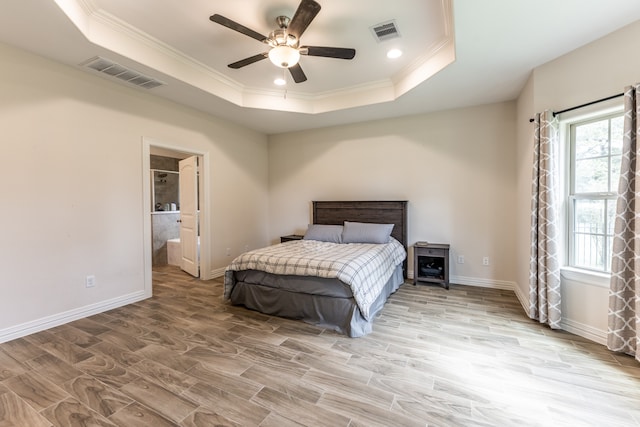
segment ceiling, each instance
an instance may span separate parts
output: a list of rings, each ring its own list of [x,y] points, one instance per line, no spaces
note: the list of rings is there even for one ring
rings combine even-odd
[[[517,97],[532,69],[601,37],[640,18],[640,2],[636,0],[481,0],[317,0],[322,8],[301,38],[303,45],[355,48],[357,53],[353,60],[303,56],[299,62],[309,80],[296,85],[285,71],[264,60],[236,70],[226,64],[269,50],[267,45],[209,20],[210,16],[217,13],[265,35],[277,27],[275,17],[281,15],[292,17],[300,0],[239,0],[233,1],[185,0],[3,0],[0,4],[0,41],[90,72],[96,72],[81,65],[91,58],[101,56],[167,84],[151,89],[134,88],[172,100],[261,132],[271,134],[344,124],[510,100]],[[401,37],[379,42],[374,36],[371,27],[391,20],[395,21]],[[404,55],[391,61],[384,55],[392,47],[400,48]],[[284,75],[288,83],[285,87],[274,86],[273,79]],[[113,77],[104,77],[132,86]]]

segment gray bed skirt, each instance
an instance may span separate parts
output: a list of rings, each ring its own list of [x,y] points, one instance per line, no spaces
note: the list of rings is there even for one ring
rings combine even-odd
[[[267,314],[282,317],[302,320],[308,323],[327,328],[352,337],[364,336],[372,331],[372,324],[377,314],[383,307],[389,296],[397,290],[404,282],[402,265],[398,265],[382,291],[371,307],[369,321],[364,318],[356,304],[349,287],[338,280],[298,276],[279,276],[252,270],[233,272],[227,270],[226,275],[232,274],[233,278],[227,276],[226,280],[232,280],[234,284],[230,294],[231,304],[240,305]]]

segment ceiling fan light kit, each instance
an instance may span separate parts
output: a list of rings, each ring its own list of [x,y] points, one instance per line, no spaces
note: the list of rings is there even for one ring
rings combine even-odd
[[[282,46],[277,46],[273,48],[269,51],[268,56],[271,62],[275,65],[281,68],[287,68],[291,67],[295,65],[299,62],[300,56],[300,52],[296,49],[289,46],[284,45]]]
[[[300,37],[322,8],[315,0],[302,0],[291,19],[285,16],[276,16],[276,22],[279,28],[269,33],[267,37],[232,20],[223,16],[215,14],[210,17],[211,21],[219,24],[269,45],[271,49],[267,52],[258,54],[227,65],[231,68],[236,69],[252,64],[268,57],[273,64],[284,69],[288,69],[293,79],[297,84],[308,80],[299,63],[300,55],[335,58],[351,60],[355,55],[355,49],[347,48],[311,46],[300,46]]]

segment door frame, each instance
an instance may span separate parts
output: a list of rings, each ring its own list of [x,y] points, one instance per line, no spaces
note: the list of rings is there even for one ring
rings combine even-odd
[[[143,245],[144,291],[146,297],[152,297],[152,244],[151,209],[151,171],[150,164],[151,146],[167,150],[198,156],[202,160],[199,172],[199,189],[198,193],[200,210],[199,218],[200,240],[200,280],[208,280],[212,278],[210,254],[211,250],[211,232],[210,225],[211,221],[209,184],[210,180],[210,153],[143,136],[142,141],[142,174],[143,194],[142,198],[143,208]]]

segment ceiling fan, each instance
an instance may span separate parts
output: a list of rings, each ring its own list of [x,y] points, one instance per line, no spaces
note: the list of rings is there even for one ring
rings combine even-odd
[[[300,38],[322,7],[314,0],[302,0],[292,18],[284,16],[277,16],[276,21],[279,28],[265,36],[234,21],[218,14],[211,15],[210,20],[238,32],[271,46],[271,50],[228,64],[229,68],[238,69],[267,58],[275,65],[281,68],[289,69],[291,76],[296,83],[301,83],[308,80],[299,63],[300,55],[325,57],[351,60],[355,55],[355,49],[334,47],[308,46],[300,46]]]

